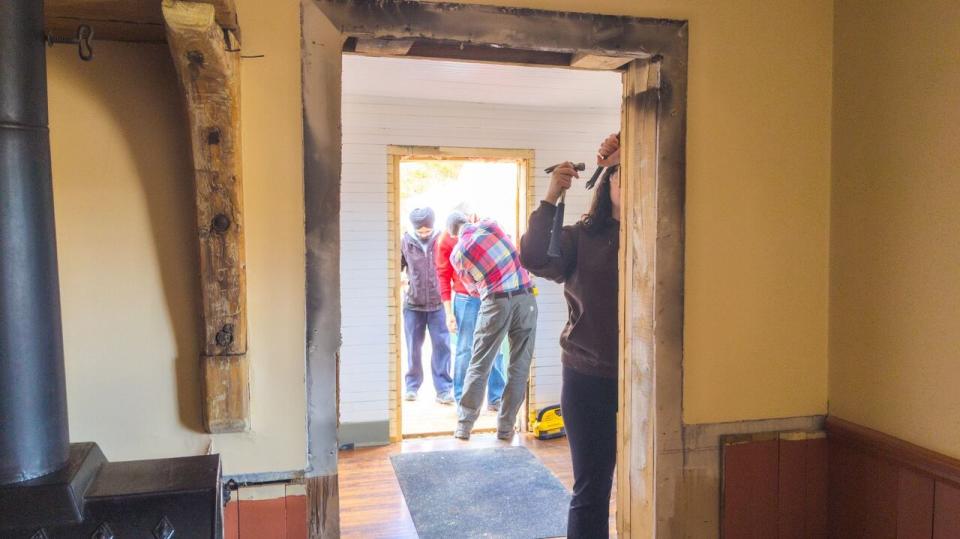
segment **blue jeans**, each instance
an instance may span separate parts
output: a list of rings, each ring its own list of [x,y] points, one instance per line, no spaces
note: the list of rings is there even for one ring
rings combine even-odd
[[[422,350],[426,331],[429,330],[432,347],[431,369],[434,387],[438,396],[451,393],[452,385],[452,379],[450,373],[450,334],[446,325],[445,314],[443,308],[433,311],[417,311],[404,308],[404,325],[407,347],[408,371],[405,377],[406,391],[416,393],[422,384],[424,375],[422,365]]]
[[[459,403],[462,395],[464,383],[471,359],[474,341],[475,328],[480,307],[481,299],[457,293],[454,297],[453,310],[457,325],[456,348],[456,354],[454,364],[454,378],[453,383],[455,400]],[[493,404],[500,402],[506,383],[506,368],[502,349],[495,359],[488,381],[487,392],[487,402]]]

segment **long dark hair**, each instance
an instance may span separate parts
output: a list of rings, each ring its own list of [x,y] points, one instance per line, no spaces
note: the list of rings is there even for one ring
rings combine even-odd
[[[603,176],[600,182],[597,183],[595,194],[588,213],[583,215],[581,222],[585,230],[590,234],[595,234],[603,230],[614,221],[613,216],[613,207],[610,192],[611,191],[610,182],[611,177],[616,173],[619,167],[617,165],[616,168],[612,167]]]

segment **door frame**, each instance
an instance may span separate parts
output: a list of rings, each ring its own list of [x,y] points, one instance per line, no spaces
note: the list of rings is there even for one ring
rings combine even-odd
[[[683,21],[400,0],[301,0],[305,208],[306,216],[308,476],[318,479],[307,484],[311,510],[311,533],[338,528],[336,472],[337,376],[340,326],[339,243],[341,55],[345,48],[367,39],[383,54],[539,65],[567,66],[585,56],[626,58],[630,62],[625,83],[632,77],[631,90],[625,85],[625,116],[624,177],[635,178],[639,184],[633,194],[626,192],[622,210],[629,220],[621,229],[621,403],[618,436],[621,463],[631,462],[618,473],[618,530],[621,537],[668,537],[680,513],[683,487],[682,390],[684,198],[688,23]]]
[[[393,317],[392,333],[389,345],[389,368],[388,385],[390,393],[390,416],[389,435],[391,443],[402,441],[403,437],[402,405],[403,389],[401,342],[402,321],[397,314],[402,300],[398,284],[400,249],[400,225],[403,217],[400,213],[400,182],[399,165],[404,160],[483,160],[514,161],[518,164],[516,223],[518,238],[525,230],[528,215],[532,212],[535,195],[533,187],[535,152],[531,149],[396,145],[387,145],[387,161],[388,209],[389,213],[388,230],[390,241],[388,248],[388,286],[391,293],[392,302],[389,306]],[[526,430],[530,398],[524,402],[523,426]],[[528,384],[528,395],[532,393],[535,382],[532,376]],[[420,437],[443,433],[443,432],[415,435]]]

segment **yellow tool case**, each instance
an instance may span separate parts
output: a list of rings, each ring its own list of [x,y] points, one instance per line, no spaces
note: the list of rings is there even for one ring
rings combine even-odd
[[[531,428],[534,436],[541,440],[545,440],[557,438],[565,436],[565,431],[561,409],[559,405],[553,405],[531,412],[530,417]]]

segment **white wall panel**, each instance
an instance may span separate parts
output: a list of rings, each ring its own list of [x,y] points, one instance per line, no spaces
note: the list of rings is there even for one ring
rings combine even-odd
[[[561,108],[358,95],[355,86],[345,83],[343,102],[342,238],[341,267],[343,295],[343,345],[341,357],[341,422],[384,421],[389,419],[388,337],[395,327],[388,305],[394,298],[387,285],[388,216],[387,145],[451,146],[532,149],[535,153],[534,189],[538,202],[545,192],[548,179],[542,168],[566,159],[588,162],[587,176],[592,172],[592,160],[599,143],[606,135],[619,129],[619,109],[607,105],[617,99],[605,101],[603,108],[591,108],[588,101],[580,108]],[[538,405],[559,403],[560,390],[559,334],[568,315],[560,286],[538,279],[540,311],[534,369]],[[586,209],[592,193],[575,188],[567,195],[567,223],[574,223]],[[610,95],[620,95],[620,85],[605,72],[592,83],[605,84]],[[456,98],[464,83],[445,88],[446,95]],[[542,87],[541,92],[563,92],[562,84],[556,83]],[[368,88],[378,85],[368,77],[376,75],[367,69],[364,81]],[[351,64],[344,62],[345,81],[351,80]]]

